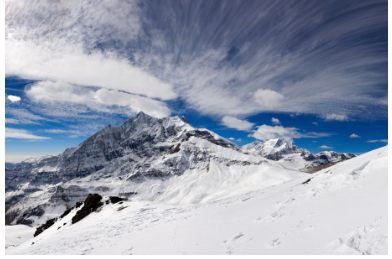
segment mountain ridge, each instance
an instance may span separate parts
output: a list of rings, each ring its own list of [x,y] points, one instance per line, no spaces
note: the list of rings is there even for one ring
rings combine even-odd
[[[31,163],[21,164],[12,169],[7,169],[5,177],[6,199],[6,224],[36,225],[57,216],[77,202],[84,200],[89,193],[97,193],[108,196],[134,197],[138,199],[171,202],[187,202],[196,203],[228,196],[230,192],[247,191],[245,187],[258,188],[253,182],[257,179],[264,179],[262,186],[281,182],[297,177],[298,173],[290,164],[272,160],[258,155],[248,154],[235,144],[209,130],[194,128],[185,117],[174,116],[160,119],[152,117],[141,112],[118,126],[108,125],[85,140],[76,147],[68,148],[61,154],[40,159],[36,159]],[[181,186],[169,186],[169,182],[175,184],[181,182]],[[188,189],[183,189],[182,186],[188,185]],[[205,180],[211,178],[210,182]]]

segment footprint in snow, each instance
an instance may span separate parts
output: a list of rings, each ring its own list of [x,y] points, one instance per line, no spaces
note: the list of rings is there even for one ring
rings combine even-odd
[[[123,250],[121,254],[124,255],[132,255],[132,253],[131,253],[133,249],[133,247],[129,247],[131,248],[125,249],[124,252]]]
[[[279,239],[277,239],[279,238],[275,239],[270,242],[270,246],[274,247],[279,245],[280,243]]]

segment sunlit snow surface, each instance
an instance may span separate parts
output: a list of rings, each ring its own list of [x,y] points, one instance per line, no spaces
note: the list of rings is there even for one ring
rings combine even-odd
[[[387,180],[388,150],[384,147],[328,168],[311,175],[306,174],[279,184],[238,194],[233,187],[233,197],[218,199],[211,199],[207,202],[194,204],[184,203],[176,204],[131,200],[121,204],[107,205],[100,211],[91,215],[74,225],[69,225],[73,212],[40,235],[25,242],[17,247],[8,247],[5,254],[387,254],[388,233],[387,208],[388,178]],[[190,195],[195,186],[184,185],[183,192],[187,187]],[[173,185],[180,190],[181,181],[180,177]],[[253,179],[252,188],[262,179]]]

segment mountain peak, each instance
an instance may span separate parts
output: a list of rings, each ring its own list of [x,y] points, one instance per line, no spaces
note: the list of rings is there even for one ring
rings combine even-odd
[[[276,148],[280,147],[284,145],[288,145],[286,146],[290,147],[292,146],[292,142],[288,142],[281,138],[277,138],[275,139],[271,139],[265,142],[264,143],[265,146],[268,147]]]

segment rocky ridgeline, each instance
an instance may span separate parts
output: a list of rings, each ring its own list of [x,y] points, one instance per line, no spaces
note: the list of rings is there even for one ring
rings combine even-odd
[[[213,170],[226,170],[234,165],[241,173],[246,173],[248,169],[266,163],[275,162],[267,159],[278,160],[284,154],[303,152],[304,159],[321,161],[325,158],[319,154],[314,155],[307,151],[280,140],[268,143],[254,142],[252,148],[241,148],[229,141],[206,129],[197,129],[191,126],[186,118],[177,116],[160,119],[149,116],[142,112],[118,126],[108,125],[87,139],[76,147],[66,149],[61,155],[44,157],[21,164],[12,169],[7,169],[5,175],[5,182],[6,224],[23,224],[35,226],[42,223],[62,211],[72,208],[78,202],[84,200],[89,193],[96,193],[102,196],[115,196],[130,197],[142,194],[138,191],[146,182],[159,180],[164,181],[175,176],[182,176],[186,170],[193,170],[206,173],[211,172],[211,165],[215,165]],[[145,186],[143,195],[147,199],[155,199],[155,194],[163,192]],[[247,155],[262,150],[261,156]],[[331,152],[325,155],[336,156]]]

